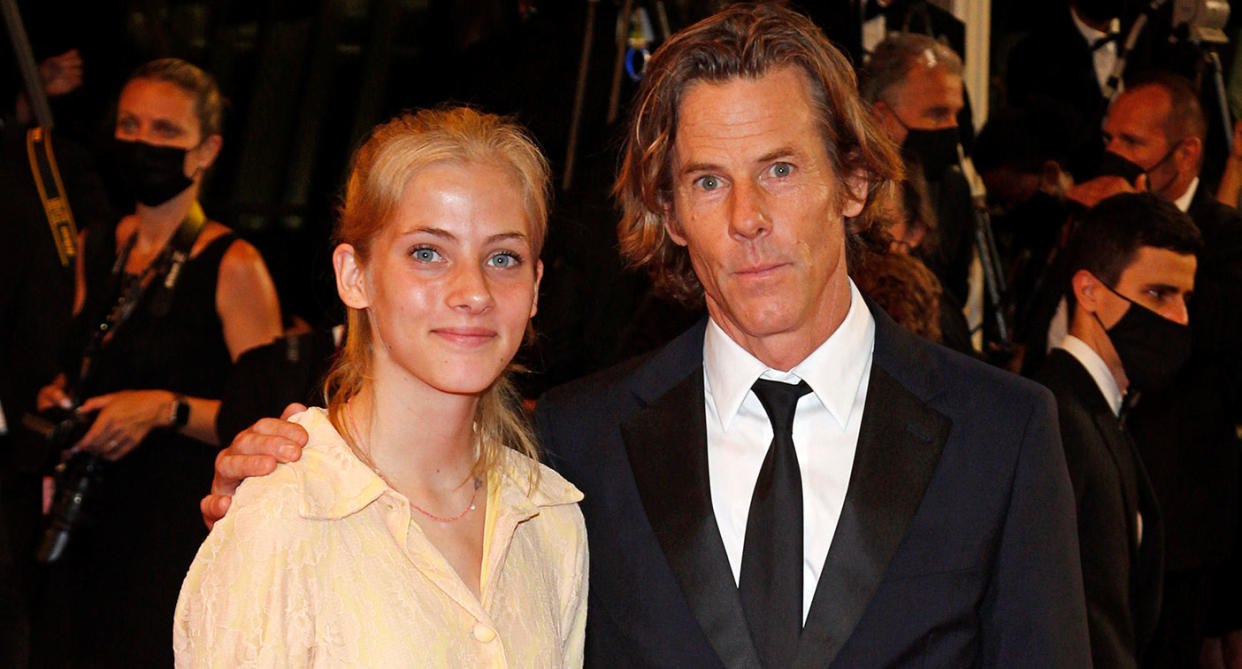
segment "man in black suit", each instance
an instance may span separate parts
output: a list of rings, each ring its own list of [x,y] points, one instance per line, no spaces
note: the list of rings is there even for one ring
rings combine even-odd
[[[1122,194],[1106,200],[1085,214],[1066,252],[1073,279],[1067,298],[1072,306],[1068,336],[1049,355],[1037,379],[1056,395],[1062,439],[1075,495],[1093,661],[1096,667],[1137,668],[1154,630],[1160,609],[1163,562],[1163,523],[1152,485],[1121,414],[1132,405],[1139,391],[1130,391],[1131,379],[1142,382],[1170,376],[1190,354],[1187,299],[1194,286],[1196,257],[1203,243],[1193,222],[1168,201],[1151,194]]]
[[[1100,145],[1099,127],[1107,108],[1106,84],[1120,54],[1120,19],[1125,3],[1119,0],[1073,0],[1063,7],[1051,7],[1027,36],[1015,45],[1009,54],[1006,77],[1007,99],[1010,106],[1031,110],[1051,110],[1072,121],[1064,126],[1072,149],[1069,167],[1080,179],[1093,167]]]
[[[625,213],[619,232],[625,257],[652,270],[657,284],[674,295],[705,299],[710,317],[652,355],[548,393],[537,410],[537,426],[555,465],[582,490],[592,558],[586,658],[594,666],[692,667],[887,666],[1085,667],[1089,654],[1070,485],[1047,391],[909,335],[864,302],[847,275],[849,250],[871,234],[869,203],[890,194],[897,159],[857,95],[849,64],[808,20],[785,8],[737,5],[674,35],[652,58],[636,99],[617,191]],[[238,474],[265,471],[250,454],[293,445],[262,432],[305,438],[273,420],[241,435],[218,462],[217,494],[230,491]],[[207,516],[221,515],[223,499],[204,499]]]
[[[925,35],[910,33],[894,33],[878,44],[869,62],[860,75],[860,92],[884,132],[901,147],[907,170],[921,169],[926,179],[937,222],[937,243],[926,261],[956,302],[963,305],[970,301],[968,275],[973,253],[974,216],[970,187],[959,168],[958,146],[960,142],[959,113],[964,106],[963,65],[959,56],[941,43]]]
[[[1193,85],[1178,75],[1156,72],[1134,80],[1110,107],[1104,126],[1110,165],[1105,174],[1070,188],[1068,198],[1086,208],[1115,193],[1146,189],[1166,198],[1191,217],[1205,241],[1195,276],[1196,295],[1190,306],[1190,323],[1194,346],[1190,360],[1165,388],[1145,390],[1131,417],[1131,429],[1151,477],[1168,526],[1164,598],[1161,619],[1151,650],[1152,666],[1190,666],[1197,661],[1203,637],[1222,635],[1242,627],[1238,606],[1214,607],[1225,615],[1211,616],[1218,572],[1238,569],[1233,548],[1239,533],[1239,445],[1236,430],[1239,386],[1242,376],[1242,260],[1242,216],[1233,208],[1216,202],[1199,181],[1207,124]],[[1056,300],[1044,299],[1049,341],[1059,340],[1062,306],[1053,317]],[[1049,286],[1062,291],[1070,278],[1062,263],[1057,263]],[[1026,354],[1039,353],[1040,344]]]

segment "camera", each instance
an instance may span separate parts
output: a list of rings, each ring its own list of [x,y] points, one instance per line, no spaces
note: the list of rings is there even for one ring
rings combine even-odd
[[[84,435],[94,421],[95,414],[83,414],[76,410],[59,407],[53,407],[36,413],[28,412],[22,418],[23,425],[33,438],[28,440],[28,447],[30,452],[24,460],[29,461],[37,461],[42,469],[50,468],[61,452],[68,449]]]
[[[36,557],[43,564],[56,562],[63,556],[75,529],[79,527],[91,493],[97,488],[105,462],[95,453],[78,452],[54,466],[57,493],[49,512],[49,524],[40,543]],[[22,421],[30,436],[28,449],[33,453],[28,458],[37,460],[44,471],[85,434],[95,419],[95,414],[84,414],[76,410],[54,407],[41,412],[24,414]]]

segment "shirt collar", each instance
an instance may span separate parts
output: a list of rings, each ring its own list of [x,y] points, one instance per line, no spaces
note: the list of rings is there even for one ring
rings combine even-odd
[[[1099,31],[1083,22],[1074,10],[1070,9],[1071,17],[1076,28],[1086,41],[1088,45],[1092,45],[1098,40],[1110,34],[1118,33],[1120,30],[1120,20],[1117,18],[1112,19],[1108,32]]]
[[[1118,415],[1122,404],[1123,395],[1115,379],[1104,360],[1100,357],[1098,353],[1082,340],[1072,335],[1067,335],[1058,346],[1079,361],[1092,377],[1114,415]]]
[[[303,426],[311,437],[296,470],[298,474],[302,503],[300,511],[303,517],[317,519],[339,519],[359,511],[386,494],[401,496],[357,457],[332,425],[325,410],[321,408],[313,408],[291,419]],[[504,449],[498,464],[500,493],[497,497],[504,511],[512,510],[527,516],[535,515],[539,507],[576,503],[584,497],[580,491],[553,470],[537,463],[510,449]],[[539,469],[538,485],[528,495],[530,470],[525,462]]]
[[[1182,195],[1174,200],[1174,203],[1178,209],[1184,213],[1188,211],[1199,184],[1199,177],[1196,176],[1187,189]]]
[[[787,372],[770,369],[727,335],[714,321],[709,319],[704,341],[704,360],[707,400],[712,401],[723,426],[727,429],[754,382],[760,378],[789,382],[806,381],[814,394],[840,425],[847,425],[854,405],[858,387],[871,362],[874,344],[875,322],[860,293],[850,280],[850,306],[842,323],[818,348]]]

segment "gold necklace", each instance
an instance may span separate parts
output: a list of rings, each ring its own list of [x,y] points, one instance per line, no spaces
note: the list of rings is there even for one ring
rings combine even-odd
[[[450,517],[442,517],[423,509],[412,501],[408,501],[409,506],[430,519],[443,523],[450,523],[461,519],[468,513],[476,509],[476,500],[481,484],[481,480],[475,476],[472,495],[466,508],[457,515]],[[354,417],[351,407],[347,401],[344,407],[350,430],[354,439],[360,446],[364,443]],[[371,467],[376,474],[388,485],[395,488],[378,467],[372,460]],[[369,447],[365,450],[369,454]]]

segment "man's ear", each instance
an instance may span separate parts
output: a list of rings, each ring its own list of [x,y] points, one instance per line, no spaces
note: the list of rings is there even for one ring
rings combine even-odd
[[[1201,139],[1195,136],[1191,136],[1184,139],[1175,151],[1176,159],[1178,162],[1179,171],[1189,171],[1197,169],[1200,164],[1203,153],[1203,143]]]
[[[366,282],[365,273],[353,245],[341,243],[333,251],[333,262],[338,293],[342,301],[346,306],[357,309],[366,309],[369,305],[369,297]]]
[[[1096,312],[1099,307],[1099,301],[1103,288],[1098,280],[1092,273],[1085,269],[1080,269],[1072,276],[1071,285],[1076,301],[1086,312]]]
[[[664,231],[674,243],[679,246],[685,247],[689,244],[681,231],[676,218],[674,208],[672,204],[665,205],[662,219],[662,223]]]
[[[869,188],[869,181],[861,170],[857,170],[850,177],[845,178],[845,189],[841,215],[846,218],[852,218],[861,214],[866,204]]]

